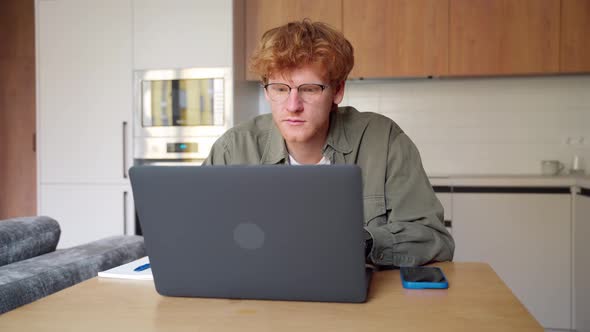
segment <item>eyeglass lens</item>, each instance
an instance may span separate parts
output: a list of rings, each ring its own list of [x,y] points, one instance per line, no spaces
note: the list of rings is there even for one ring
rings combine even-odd
[[[272,101],[279,102],[285,101],[288,97],[292,89],[295,89],[295,87],[290,87],[289,85],[280,83],[270,83],[265,86],[267,92]],[[320,96],[322,92],[325,88],[325,86],[318,84],[303,84],[296,88],[299,96],[305,101],[308,102],[314,101],[316,98]]]

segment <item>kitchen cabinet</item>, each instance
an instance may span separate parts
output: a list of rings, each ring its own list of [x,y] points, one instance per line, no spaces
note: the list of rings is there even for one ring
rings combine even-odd
[[[133,55],[134,69],[170,69],[200,67],[232,67],[232,0],[133,0]]]
[[[590,33],[590,1],[586,0],[562,0],[561,5],[560,64],[560,72],[590,72],[590,43],[588,42]]]
[[[559,71],[560,0],[520,0],[516,1],[498,0],[450,0],[449,57],[449,74],[453,76],[533,74],[555,73]]]
[[[590,277],[590,188],[585,188],[582,193],[576,195],[574,206],[574,227],[573,233],[574,239],[574,289],[573,293],[574,297],[574,327],[577,331],[584,332],[590,331],[590,284],[589,286]]]
[[[455,261],[476,261],[489,263],[538,321],[546,328],[571,329],[572,298],[571,293],[572,281],[571,236],[571,194],[507,193],[462,193],[459,187],[455,187],[452,198],[453,234],[456,244]]]
[[[132,7],[130,1],[110,0],[93,1],[89,0],[36,1],[37,48],[38,138],[39,174],[38,213],[55,218],[60,224],[62,232],[59,244],[61,248],[85,243],[110,235],[122,235],[127,229],[131,235],[134,231],[126,223],[126,214],[132,214],[129,184],[126,173],[131,163],[132,77]]]
[[[61,229],[59,248],[64,248],[87,243],[109,236],[125,234],[134,234],[134,217],[133,200],[129,186],[123,185],[116,186],[73,184],[42,184],[40,188],[42,198],[40,207],[42,214],[52,217],[59,222]]]
[[[131,160],[130,148],[132,107],[132,15],[130,2],[115,0],[94,1],[90,0],[37,1],[37,36],[38,74],[37,78],[38,100],[38,145],[40,176],[40,183],[125,183],[124,173]]]
[[[342,30],[355,49],[355,65],[350,78],[420,77],[429,76],[483,76],[573,73],[590,72],[590,45],[586,42],[590,29],[590,2],[586,0],[378,0],[366,1],[344,0],[279,0],[253,0],[247,2],[246,15],[246,63],[264,31],[292,20],[297,20],[305,17],[326,22]],[[256,80],[255,76],[248,72],[247,79]]]
[[[350,78],[366,77],[370,78],[416,76],[442,76],[448,74],[448,27],[449,21],[448,0],[377,0],[369,1],[343,0],[343,32],[352,44],[355,50],[355,65]]]
[[[247,0],[245,9],[246,19],[246,32],[245,36],[246,40],[246,46],[245,63],[249,64],[249,59],[258,44],[263,33],[270,29],[292,21],[300,20],[308,18],[314,21],[321,21],[326,23],[339,30],[342,30],[342,0]],[[246,69],[246,79],[251,80],[258,80],[259,78]]]

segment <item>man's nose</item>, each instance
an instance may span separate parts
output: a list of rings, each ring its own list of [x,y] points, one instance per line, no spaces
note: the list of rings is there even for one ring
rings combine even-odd
[[[297,89],[292,89],[290,92],[286,102],[286,107],[287,111],[292,112],[297,112],[302,110],[303,108],[303,102],[301,98]]]

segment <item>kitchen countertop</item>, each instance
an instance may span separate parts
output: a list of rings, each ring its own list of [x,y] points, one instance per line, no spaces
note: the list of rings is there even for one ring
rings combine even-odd
[[[581,175],[577,176],[565,175],[552,176],[534,175],[492,175],[464,175],[459,174],[455,175],[433,175],[428,177],[433,186],[463,186],[486,187],[551,187],[570,187],[574,186],[590,188],[590,175]]]
[[[582,187],[590,189],[590,176],[579,177],[577,185],[580,187]]]

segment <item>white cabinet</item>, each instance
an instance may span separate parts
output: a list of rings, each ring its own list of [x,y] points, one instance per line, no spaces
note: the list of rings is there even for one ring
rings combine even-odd
[[[95,185],[57,185],[47,184],[40,187],[43,199],[41,203],[41,210],[43,215],[47,215],[59,221],[62,232],[59,243],[59,248],[63,248],[83,244],[109,236],[124,234],[127,228],[129,233],[134,233],[134,214],[132,194],[129,186]]]
[[[571,286],[571,194],[515,194],[493,193],[454,193],[452,198],[453,234],[456,244],[455,261],[480,261],[489,263],[498,274],[533,315],[545,328],[571,329]]]
[[[47,1],[37,0],[36,5],[37,47],[38,131],[39,175],[38,213],[55,218],[60,224],[62,231],[59,248],[85,243],[111,235],[123,235],[127,227],[132,234],[132,222],[125,223],[131,216],[124,216],[133,212],[126,170],[131,163],[131,158],[132,76],[132,0],[63,0]]]
[[[232,0],[213,1],[209,0],[133,0],[134,69],[166,69],[200,67],[232,67]]]
[[[590,195],[590,190],[586,189],[584,195],[576,195],[575,205],[574,234],[574,300],[575,308],[574,315],[575,329],[580,332],[586,332],[590,331]]]
[[[40,179],[41,183],[124,183],[123,168],[131,162],[129,148],[132,108],[132,10],[131,1],[111,0],[57,0],[57,1],[37,1],[37,10],[38,106],[38,132]]]

